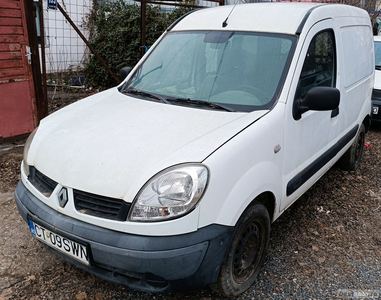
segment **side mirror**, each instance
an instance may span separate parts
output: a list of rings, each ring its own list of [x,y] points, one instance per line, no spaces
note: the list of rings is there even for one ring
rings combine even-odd
[[[326,111],[338,109],[340,101],[340,91],[336,88],[320,86],[316,86],[307,92],[306,96],[302,99],[295,99],[293,106],[293,116],[295,120],[299,120],[301,118],[302,114],[310,110],[321,111]]]
[[[130,67],[122,67],[124,68],[120,69],[120,80],[123,81],[128,75],[131,72],[132,68]]]

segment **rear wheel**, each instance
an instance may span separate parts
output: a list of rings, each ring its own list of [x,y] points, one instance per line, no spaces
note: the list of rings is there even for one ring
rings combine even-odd
[[[349,149],[348,149],[339,161],[339,164],[342,169],[347,170],[355,170],[359,167],[363,153],[364,149],[365,139],[365,127],[362,123],[353,143]]]
[[[255,203],[247,208],[238,221],[235,228],[233,239],[230,245],[223,261],[218,279],[211,287],[215,291],[225,296],[230,297],[236,296],[242,293],[250,287],[254,282],[264,262],[270,238],[270,218],[267,210],[261,203]]]

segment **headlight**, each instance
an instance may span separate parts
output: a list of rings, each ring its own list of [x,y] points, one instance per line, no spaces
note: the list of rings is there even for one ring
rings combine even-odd
[[[159,173],[149,180],[141,190],[134,201],[129,214],[129,221],[160,221],[174,218],[183,215],[192,210],[201,198],[205,190],[208,180],[208,170],[205,166],[198,164],[187,164],[172,167]]]
[[[29,136],[25,144],[23,154],[23,162],[24,172],[25,172],[28,177],[29,175],[29,166],[27,163],[27,157],[30,147],[30,146],[35,135],[37,131],[38,127],[34,129],[34,130]]]

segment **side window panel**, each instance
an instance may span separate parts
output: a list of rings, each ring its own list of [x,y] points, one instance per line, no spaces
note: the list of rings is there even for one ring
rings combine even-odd
[[[300,94],[301,98],[304,98],[308,91],[315,86],[323,86],[334,87],[336,80],[336,54],[333,31],[329,30],[318,33],[312,40],[309,46],[300,77]]]
[[[370,26],[349,26],[347,27],[341,28],[341,38],[343,49],[352,49],[343,56],[343,67],[344,87],[347,88],[373,74],[375,66],[370,56],[374,55],[374,45],[373,41],[369,36]]]

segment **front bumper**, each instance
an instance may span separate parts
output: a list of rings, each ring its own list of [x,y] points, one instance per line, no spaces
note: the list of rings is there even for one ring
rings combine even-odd
[[[20,181],[15,192],[15,198],[20,214],[27,223],[30,218],[46,228],[73,240],[89,245],[90,249],[90,266],[85,265],[50,247],[48,249],[74,265],[106,280],[127,286],[137,290],[153,292],[173,292],[208,285],[216,281],[224,255],[232,237],[234,227],[215,225],[208,226],[191,233],[172,236],[142,236],[119,232],[89,224],[66,216],[54,210],[43,203],[25,188],[24,184]]]
[[[381,122],[381,100],[372,100],[372,119],[371,117],[372,122]],[[374,114],[374,107],[378,107],[378,113],[376,114]]]
[[[372,95],[372,113],[371,118],[372,122],[381,122],[381,90],[374,89]],[[377,113],[376,114],[373,112],[377,111]]]

